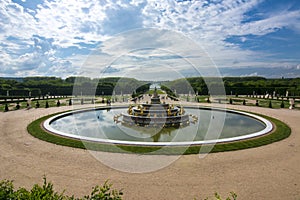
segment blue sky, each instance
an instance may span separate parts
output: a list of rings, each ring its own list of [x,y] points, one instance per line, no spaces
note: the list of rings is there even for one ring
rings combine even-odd
[[[74,0],[70,1],[48,0],[2,0],[0,4],[0,76],[54,76],[65,77],[73,75],[82,75],[82,68],[92,62],[96,63],[95,59],[90,59],[91,54],[110,56],[112,51],[121,53],[114,62],[110,62],[107,72],[111,71],[113,75],[119,75],[112,72],[131,74],[133,64],[138,66],[139,62],[148,59],[148,63],[141,63],[146,68],[139,68],[145,70],[150,66],[149,62],[157,64],[156,71],[165,66],[171,71],[173,65],[161,60],[167,60],[182,66],[176,73],[182,71],[188,71],[181,57],[162,50],[165,46],[166,40],[163,46],[159,46],[159,42],[153,42],[157,45],[146,52],[144,50],[132,52],[131,48],[124,57],[125,51],[117,51],[132,42],[134,47],[148,47],[152,40],[160,41],[150,34],[142,34],[125,42],[118,43],[118,49],[112,49],[107,46],[111,38],[125,36],[124,32],[148,28],[173,31],[193,41],[196,46],[200,46],[217,67],[237,69],[243,68],[264,69],[280,68],[293,69],[292,77],[300,76],[300,1],[296,0],[192,0],[189,1],[179,0],[154,1],[150,0]],[[182,51],[188,50],[182,50],[179,43],[176,47]],[[153,51],[154,47],[160,51]],[[255,73],[247,75],[260,75]],[[185,51],[184,56],[189,55]],[[189,74],[193,74],[192,70]]]

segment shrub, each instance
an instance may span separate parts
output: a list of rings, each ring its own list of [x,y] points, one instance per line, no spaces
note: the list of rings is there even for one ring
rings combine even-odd
[[[6,180],[4,180],[0,182],[0,199],[12,199],[14,191],[12,190],[14,189],[12,181]]]
[[[70,197],[62,193],[58,193],[54,191],[52,182],[47,183],[46,177],[44,177],[43,185],[41,186],[37,184],[34,185],[31,190],[27,190],[24,188],[19,188],[18,190],[14,190],[13,182],[8,180],[4,180],[0,182],[0,199],[7,200],[21,199],[44,200],[49,200],[47,199],[56,200],[121,200],[123,194],[121,190],[112,189],[112,184],[110,184],[106,181],[103,186],[95,186],[92,191],[91,194],[82,198],[76,198],[73,196]]]
[[[236,200],[237,200],[237,196],[234,192],[230,192],[230,196],[223,200]],[[217,193],[215,193],[214,198],[215,196],[215,200],[222,200],[224,199]],[[209,200],[209,198],[205,198],[204,200]]]
[[[50,199],[59,200],[64,198],[64,195],[62,194],[58,194],[58,193],[54,191],[52,183],[47,183],[46,177],[44,177],[43,180],[43,185],[41,186],[37,184],[34,185],[30,192],[25,189],[19,189],[16,193],[18,198],[19,196],[24,197],[26,197],[23,199]]]
[[[283,108],[285,107],[284,102],[285,101],[281,101],[281,103],[280,107]]]
[[[207,99],[207,103],[211,103],[209,96]]]
[[[46,177],[43,177],[43,185],[41,186],[37,184],[34,185],[31,190],[27,190],[24,188],[19,188],[18,190],[14,190],[14,186],[12,181],[8,180],[4,180],[0,181],[0,200],[23,200],[27,199],[36,200],[122,200],[122,196],[123,194],[122,190],[112,189],[112,185],[106,181],[102,186],[98,186],[93,187],[91,194],[83,197],[84,198],[76,198],[73,196],[68,196],[63,193],[59,193],[54,191],[53,185],[51,182],[47,182]],[[225,199],[227,200],[237,200],[237,196],[234,192],[230,192],[230,196]],[[222,200],[223,198],[217,193],[214,194],[215,200]],[[207,197],[205,200],[209,200]]]
[[[16,107],[17,110],[20,109],[20,105],[18,101]]]
[[[39,101],[37,101],[36,104],[36,108],[39,108],[40,106]]]
[[[45,108],[49,108],[49,105],[48,101],[46,101],[45,106]]]
[[[123,199],[120,197],[123,195],[122,191],[119,191],[115,189],[110,189],[112,188],[112,184],[110,184],[106,181],[103,186],[98,186],[94,187],[90,195],[91,196],[85,196],[84,199],[95,200],[119,200]]]
[[[4,110],[5,112],[9,111],[8,105],[6,103],[5,106]]]

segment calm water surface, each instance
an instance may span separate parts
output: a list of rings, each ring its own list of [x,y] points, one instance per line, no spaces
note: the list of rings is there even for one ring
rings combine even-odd
[[[166,142],[199,141],[213,139],[218,139],[234,137],[254,133],[263,130],[265,127],[264,123],[254,118],[236,113],[202,109],[185,109],[185,112],[198,116],[198,122],[194,124],[192,123],[188,126],[180,128],[154,128],[135,126],[125,126],[120,123],[114,123],[113,118],[116,114],[125,113],[127,109],[94,110],[65,116],[54,121],[50,125],[56,130],[76,135],[80,135],[95,138],[118,140],[133,141],[158,142]],[[221,133],[215,130],[221,127]],[[223,124],[223,120],[224,118],[224,126]]]

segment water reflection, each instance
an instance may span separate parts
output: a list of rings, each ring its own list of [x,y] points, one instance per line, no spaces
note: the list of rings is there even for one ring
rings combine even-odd
[[[186,112],[197,116],[199,120],[196,124],[190,124],[189,126],[177,128],[171,127],[167,128],[155,127],[130,126],[120,123],[116,124],[113,120],[114,115],[126,112],[127,109],[123,109],[93,110],[85,112],[75,113],[58,119],[49,124],[56,130],[68,133],[95,138],[118,140],[151,142],[167,142],[174,141],[178,142],[191,141],[199,141],[204,140],[210,124],[214,126],[218,123],[218,118],[215,116],[216,112],[223,112],[221,111],[215,111],[204,109],[191,109],[187,108]],[[228,112],[226,114],[225,123],[219,138],[211,138],[214,139],[218,139],[234,137],[254,133],[263,130],[265,127],[264,123],[256,119],[244,115]]]

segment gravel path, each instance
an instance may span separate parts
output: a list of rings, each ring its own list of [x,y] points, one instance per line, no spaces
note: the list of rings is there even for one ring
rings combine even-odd
[[[182,156],[170,165],[157,171],[146,173],[126,173],[115,170],[99,162],[89,151],[67,147],[60,146],[42,141],[33,137],[27,133],[26,127],[31,121],[48,114],[70,109],[70,107],[32,109],[28,110],[11,111],[7,113],[0,112],[0,179],[13,179],[16,187],[25,187],[30,188],[35,183],[42,183],[42,178],[45,174],[48,180],[52,182],[58,191],[66,190],[66,194],[74,194],[79,197],[89,193],[92,187],[103,182],[108,179],[119,189],[123,188],[125,199],[190,199],[211,196],[217,191],[223,196],[228,195],[231,190],[238,194],[238,199],[256,200],[265,199],[291,200],[300,199],[300,125],[300,111],[271,109],[264,108],[228,105],[229,108],[235,108],[267,115],[282,120],[292,128],[292,133],[290,137],[282,141],[261,147],[239,151],[210,154],[201,159],[196,155],[190,155]],[[102,155],[125,159],[130,156],[139,157],[136,155],[102,153]],[[160,156],[160,159],[168,159],[168,156]]]

